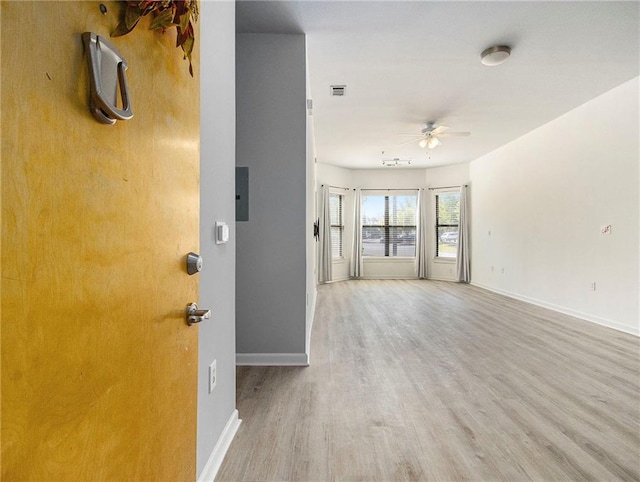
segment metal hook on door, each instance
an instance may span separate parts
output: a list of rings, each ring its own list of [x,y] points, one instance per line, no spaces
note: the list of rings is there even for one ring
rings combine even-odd
[[[84,32],[82,38],[85,48],[90,80],[90,109],[94,117],[101,123],[112,125],[118,120],[130,120],[133,116],[125,71],[127,67],[126,61],[118,51],[108,42],[103,38],[91,32]],[[120,92],[122,108],[118,108],[118,91]]]

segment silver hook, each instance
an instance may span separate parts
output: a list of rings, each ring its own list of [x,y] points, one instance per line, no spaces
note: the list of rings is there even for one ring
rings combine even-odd
[[[90,109],[95,118],[102,123],[112,125],[118,120],[128,120],[133,117],[125,71],[127,67],[126,61],[118,51],[108,42],[103,38],[91,32],[84,32],[82,37],[86,52],[90,81]],[[117,108],[118,96],[118,86],[121,94],[122,109]]]

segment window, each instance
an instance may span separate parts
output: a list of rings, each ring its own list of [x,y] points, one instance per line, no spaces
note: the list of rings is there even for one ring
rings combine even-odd
[[[436,243],[436,258],[444,258],[455,259],[457,255],[457,249],[459,229],[460,195],[457,191],[447,193],[439,193],[435,195]]]
[[[416,235],[416,214],[417,194],[392,194],[386,193],[384,194],[363,194],[362,199],[362,228],[363,256],[390,257],[415,257],[416,251],[415,247]]]
[[[343,213],[344,195],[340,194],[330,193],[329,200],[330,225],[331,233],[331,239],[332,259],[338,259],[343,258],[343,234],[344,230]]]

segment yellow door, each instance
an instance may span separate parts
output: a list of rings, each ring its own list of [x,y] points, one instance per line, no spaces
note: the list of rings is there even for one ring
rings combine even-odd
[[[198,327],[185,324],[184,308],[198,296],[197,276],[188,276],[184,266],[186,253],[198,250],[199,196],[199,107],[198,52],[194,51],[194,79],[170,30],[163,34],[148,30],[148,20],[127,36],[110,40],[126,59],[134,119],[109,126],[96,122],[88,110],[88,74],[80,35],[87,30],[107,38],[118,22],[122,3],[105,0],[106,14],[100,11],[100,2],[1,2],[1,185],[2,189],[1,326],[1,472],[3,481],[195,481],[197,339]]]

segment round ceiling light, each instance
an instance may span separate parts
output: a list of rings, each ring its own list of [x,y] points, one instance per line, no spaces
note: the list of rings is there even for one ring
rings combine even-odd
[[[509,58],[511,50],[510,46],[495,46],[485,49],[481,54],[481,61],[484,65],[491,66],[495,66],[503,63]]]

